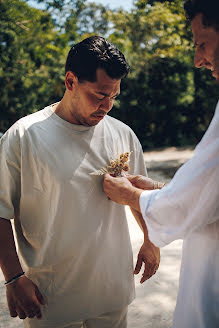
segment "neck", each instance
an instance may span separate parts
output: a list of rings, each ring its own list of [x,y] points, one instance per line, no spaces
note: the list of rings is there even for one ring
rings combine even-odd
[[[53,106],[54,111],[56,115],[57,115],[64,120],[73,124],[78,124],[78,122],[74,120],[74,118],[72,114],[71,115],[72,109],[71,111],[70,105],[67,100],[66,94],[65,94],[61,101]]]

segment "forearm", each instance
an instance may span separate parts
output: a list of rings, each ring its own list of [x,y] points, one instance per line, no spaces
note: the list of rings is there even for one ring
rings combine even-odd
[[[133,187],[124,191],[124,195],[123,196],[126,201],[125,202],[133,209],[140,213],[141,213],[139,201],[141,193],[145,190],[143,190]],[[143,221],[143,218],[142,219]]]
[[[135,217],[136,221],[141,229],[144,235],[144,241],[147,240],[148,240],[148,232],[147,227],[143,218],[142,214],[138,211],[131,207],[130,208],[132,212],[134,217]]]
[[[1,268],[6,281],[10,280],[10,279],[19,274],[23,271],[18,257],[16,249],[15,244],[12,227],[10,221],[2,218],[0,218],[0,266]]]

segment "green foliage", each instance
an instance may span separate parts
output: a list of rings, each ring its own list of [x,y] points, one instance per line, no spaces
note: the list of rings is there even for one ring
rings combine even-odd
[[[149,1],[141,0],[135,2],[135,6],[131,13],[124,13],[120,11],[111,14],[114,25],[114,32],[110,37],[118,46],[124,50],[132,69],[130,76],[123,83],[123,90],[121,94],[120,101],[110,114],[120,119],[133,128],[140,140],[144,148],[156,147],[172,145],[180,145],[197,143],[200,139],[208,125],[215,107],[216,99],[216,85],[208,73],[204,74],[193,68],[193,56],[191,28],[186,22],[181,1]],[[208,89],[211,105],[206,97],[206,89]]]
[[[1,101],[0,99],[1,111],[1,124],[0,129],[4,130],[10,126],[14,121],[38,108],[42,107],[48,102],[59,100],[63,93],[63,69],[64,63],[62,55],[63,51],[63,46],[66,47],[63,43],[62,37],[54,30],[51,15],[46,12],[29,7],[24,1],[10,0],[4,0],[0,2],[0,62],[1,66],[0,75]]]
[[[88,36],[95,34],[104,36],[119,47],[130,63],[131,71],[128,77],[122,82],[120,98],[116,102],[111,114],[131,126],[138,136],[144,148],[197,143],[206,129],[213,114],[217,98],[217,88],[210,73],[194,69],[191,29],[184,17],[182,0],[171,1],[135,0],[133,9],[129,12],[121,9],[113,11],[108,8],[98,4],[80,0],[37,0],[45,6],[44,10],[33,8],[28,5],[29,0],[0,0],[0,86],[1,90],[0,107],[1,118],[0,123],[0,131],[4,131],[17,119],[34,111],[42,108],[50,103],[60,100],[64,92],[64,67],[67,54],[71,45]]]

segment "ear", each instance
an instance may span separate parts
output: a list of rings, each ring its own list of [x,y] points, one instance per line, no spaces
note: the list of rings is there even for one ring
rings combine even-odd
[[[78,81],[78,79],[76,75],[72,71],[68,71],[67,73],[66,71],[65,80],[65,85],[67,90],[72,91],[74,86]]]

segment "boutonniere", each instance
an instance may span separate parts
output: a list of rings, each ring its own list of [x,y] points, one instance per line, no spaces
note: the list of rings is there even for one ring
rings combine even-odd
[[[129,163],[130,152],[126,152],[121,154],[116,158],[111,160],[109,165],[89,174],[94,175],[103,175],[107,173],[112,175],[116,177],[116,176],[120,176],[124,173],[122,172],[128,172],[130,167],[129,166],[128,161]]]

